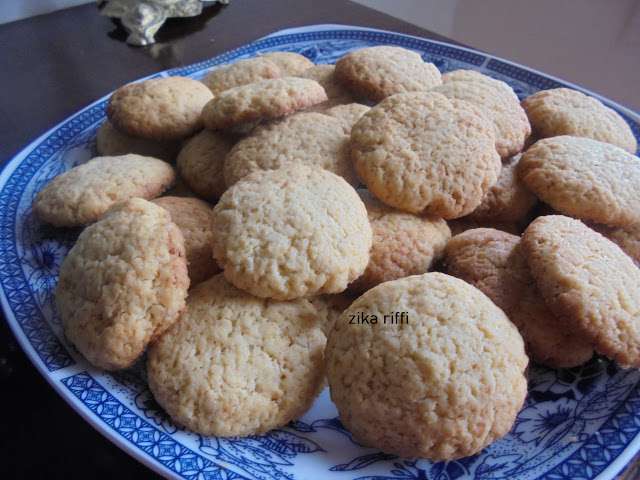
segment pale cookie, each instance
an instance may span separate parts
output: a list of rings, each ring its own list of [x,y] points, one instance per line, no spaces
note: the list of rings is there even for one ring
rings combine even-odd
[[[317,81],[325,90],[328,100],[317,107],[325,108],[336,105],[345,104],[354,102],[354,97],[336,78],[334,74],[336,66],[323,64],[324,65],[315,65],[304,71],[300,76],[304,78],[308,78]]]
[[[323,102],[327,100],[326,94],[320,84],[314,80],[290,77],[265,80],[227,90],[206,104],[202,112],[202,117],[205,127],[213,130],[233,127],[240,124],[267,119],[275,119]]]
[[[523,155],[518,167],[518,174],[526,186],[542,200],[556,210],[564,214],[612,226],[625,226],[640,223],[640,159],[613,145],[585,138],[565,136],[560,136],[541,140],[528,149]]]
[[[301,112],[279,121],[256,128],[251,135],[238,142],[226,157],[224,164],[224,180],[229,187],[250,173],[260,170],[274,170],[293,163],[319,166],[339,175],[355,186],[359,183],[350,159],[349,135],[344,132],[343,124],[335,118],[316,112]]]
[[[336,62],[335,74],[338,80],[356,95],[365,97],[373,101],[379,101],[389,96],[399,93],[425,91],[441,84],[441,75],[435,64],[424,62],[418,53],[400,47],[388,46],[375,46],[361,49],[348,53]]]
[[[135,197],[150,199],[157,197],[170,187],[175,179],[175,172],[170,165],[159,159],[131,154],[113,157],[97,157],[56,177],[37,194],[33,204],[34,213],[43,221],[59,227],[71,227],[85,225],[96,221],[114,204]]]
[[[357,103],[348,103],[350,104],[337,105],[328,109],[323,112],[327,115],[332,116],[342,122],[345,133],[350,134],[354,125],[359,121],[362,116],[370,110],[370,107]]]
[[[67,337],[91,364],[103,369],[114,370],[130,367],[145,350],[147,345],[169,327],[184,309],[189,282],[182,234],[165,210],[143,199],[135,198],[115,207],[101,220],[83,231],[62,264],[56,291],[56,305]]]
[[[527,382],[524,374],[528,361],[520,334],[504,313],[481,292],[464,281],[439,273],[427,273],[381,284],[358,298],[342,315],[330,333],[326,351],[328,377],[332,399],[338,408],[341,421],[359,443],[404,457],[417,457],[433,460],[449,460],[473,455],[509,432],[524,401],[527,391]],[[377,318],[376,324],[358,324],[358,317],[366,316],[370,322],[374,314]],[[390,323],[397,318],[405,323]]]
[[[531,126],[517,96],[508,84],[471,70],[458,70],[442,75],[443,84],[432,89],[450,98],[464,100],[482,108],[486,115],[494,124],[496,136],[496,149],[501,157],[508,157],[518,153],[522,150],[526,140],[531,132]]]
[[[577,220],[562,216],[543,216],[534,220],[524,232],[521,243],[533,276],[547,304],[556,315],[567,319],[574,331],[592,343],[596,351],[616,361],[623,367],[640,367],[640,271],[629,257],[614,243]]]
[[[269,52],[261,55],[259,58],[267,59],[277,65],[283,73],[283,76],[299,76],[310,68],[314,66],[313,62],[304,56],[293,52]]]
[[[522,103],[531,123],[535,135],[541,138],[567,135],[590,138],[615,145],[631,153],[635,153],[637,148],[637,142],[630,127],[619,114],[596,99],[578,91],[566,88],[557,88],[538,92],[526,98]]]
[[[342,314],[351,304],[355,300],[354,296],[346,292],[334,294],[321,295],[309,298],[309,301],[315,306],[323,320],[322,329],[326,336],[332,330],[335,323]]]
[[[476,107],[462,100],[451,100],[438,93],[407,93],[392,96],[379,103],[363,116],[353,128],[351,136],[351,154],[358,175],[374,195],[389,205],[413,213],[423,213],[450,219],[464,216],[479,206],[484,196],[497,180],[501,167],[500,158],[495,149],[495,133],[492,125],[486,123]]]
[[[226,156],[233,146],[233,142],[230,137],[219,132],[205,131],[199,133],[187,141],[178,155],[176,162],[177,171],[190,189],[199,196],[209,201],[213,201],[220,197],[226,189],[223,173],[224,160]]]
[[[397,279],[412,275],[426,273],[435,261],[439,260],[451,235],[449,227],[443,219],[434,217],[424,217],[392,209],[378,201],[365,191],[358,191],[366,206],[373,234],[373,242],[368,265],[364,273],[349,286],[350,290],[358,292],[366,291],[383,282]]]
[[[609,227],[599,224],[591,224],[590,227],[603,235],[618,245],[626,254],[630,256],[635,263],[640,267],[640,225],[632,225],[628,227]]]
[[[170,196],[164,196],[152,201],[168,211],[173,221],[181,231],[183,236],[189,275],[191,286],[195,285],[211,277],[221,271],[212,257],[211,248],[213,233],[211,226],[212,206],[204,201],[194,198]]]
[[[180,147],[179,142],[162,142],[134,137],[120,132],[106,119],[98,130],[96,138],[96,147],[97,153],[101,156],[115,156],[128,154],[130,153],[158,158],[169,162],[173,161]]]
[[[537,202],[537,197],[530,192],[518,176],[517,169],[521,156],[517,155],[503,163],[497,183],[491,187],[483,199],[481,204],[467,217],[471,220],[497,222],[522,222]]]
[[[589,342],[575,333],[562,319],[555,316],[547,307],[536,287],[520,247],[520,237],[494,229],[479,228],[467,231],[452,238],[446,246],[445,261],[447,273],[466,281],[486,294],[498,307],[502,309],[518,328],[526,344],[528,353],[535,362],[555,368],[570,368],[583,364],[593,356],[593,349]]]
[[[284,300],[324,293],[336,293],[344,291],[349,283],[362,274],[367,266],[372,240],[372,234],[365,207],[355,190],[342,178],[324,169],[297,164],[291,164],[282,169],[255,172],[228,189],[214,208],[213,230],[216,234],[213,239],[213,252],[227,279],[236,286],[257,296]]]
[[[220,67],[213,70],[201,81],[211,90],[214,95],[217,95],[224,91],[235,87],[252,83],[262,80],[282,77],[284,75],[280,67],[273,62],[265,58],[259,57],[236,61],[232,64]]]
[[[186,77],[170,77],[146,80],[142,82],[128,84],[116,90],[110,99],[107,109],[107,114],[112,124],[120,131],[132,136],[161,141],[181,140],[193,134],[202,128],[201,112],[206,103],[214,97],[211,91],[202,83]]]
[[[322,330],[322,319],[312,304],[306,299],[282,302],[257,298],[235,288],[218,275],[192,289],[187,302],[188,307],[176,324],[149,349],[147,364],[149,386],[155,398],[175,422],[197,433],[224,437],[260,434],[285,425],[307,411],[323,385],[325,336]]]

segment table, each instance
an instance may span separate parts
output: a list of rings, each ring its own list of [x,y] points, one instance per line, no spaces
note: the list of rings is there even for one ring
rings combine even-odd
[[[0,26],[0,72],[3,87],[0,91],[0,162],[4,162],[30,141],[77,110],[127,82],[165,69],[201,61],[283,28],[319,23],[342,23],[386,29],[429,38],[451,41],[438,35],[354,3],[338,0],[232,0],[231,5],[210,7],[198,18],[169,20],[157,36],[158,44],[138,49],[124,44],[126,34],[110,20],[98,14],[94,3]],[[73,412],[37,372],[15,341],[5,322],[0,320],[0,412],[0,468],[3,478],[94,478],[140,479],[157,476],[113,445]]]

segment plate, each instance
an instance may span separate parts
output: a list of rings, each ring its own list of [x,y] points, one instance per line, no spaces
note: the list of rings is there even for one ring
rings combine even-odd
[[[326,389],[307,413],[295,422],[262,436],[229,439],[206,437],[176,428],[161,410],[147,390],[143,361],[126,371],[108,374],[92,368],[64,338],[53,300],[59,266],[79,232],[57,230],[35,221],[31,207],[35,194],[54,176],[94,156],[96,130],[105,117],[107,96],[83,109],[40,137],[7,163],[0,177],[0,299],[7,321],[27,355],[53,388],[90,424],[125,451],[165,477],[193,479],[331,479],[392,480],[429,479],[446,480],[469,479],[577,479],[611,479],[640,449],[640,371],[621,369],[600,357],[581,367],[567,370],[551,370],[533,365],[530,374],[530,392],[511,433],[476,456],[454,461],[434,463],[419,459],[405,459],[360,446],[341,424]],[[299,52],[317,63],[331,63],[351,49],[389,43],[415,50],[443,71],[470,67],[509,83],[521,99],[541,89],[565,86],[582,89],[536,71],[477,51],[439,42],[384,31],[337,25],[320,25],[279,32],[201,63],[160,73],[153,76],[183,75],[201,78],[213,67],[271,50]],[[637,114],[588,91],[619,112],[631,126],[640,141],[640,119]]]

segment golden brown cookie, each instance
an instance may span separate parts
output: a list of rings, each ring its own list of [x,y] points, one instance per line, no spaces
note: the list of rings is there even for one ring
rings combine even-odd
[[[258,57],[243,60],[239,60],[229,65],[222,66],[213,70],[203,79],[203,83],[216,95],[231,88],[256,82],[265,79],[278,78],[284,76],[282,70],[273,62],[265,58]]]
[[[538,141],[524,153],[518,167],[518,174],[524,184],[542,200],[561,213],[587,220],[614,226],[625,226],[640,223],[640,159],[613,145],[586,138],[566,136],[558,136]]]
[[[211,226],[212,206],[204,201],[194,198],[170,196],[164,196],[152,201],[168,211],[172,220],[178,227],[183,235],[190,282],[192,286],[202,282],[221,271],[212,256],[211,247],[213,232]]]
[[[131,153],[145,156],[149,156],[161,159],[169,162],[173,161],[180,147],[179,142],[161,142],[134,137],[120,132],[106,119],[97,131],[96,144],[97,153],[101,156],[117,156]]]
[[[449,227],[443,219],[434,217],[425,217],[395,210],[381,203],[367,192],[358,191],[365,204],[373,234],[373,241],[369,262],[364,273],[349,286],[352,291],[363,292],[381,283],[413,275],[426,273],[435,261],[439,260],[451,235]]]
[[[213,201],[220,197],[226,189],[223,173],[224,160],[234,143],[229,136],[219,132],[204,130],[193,137],[186,142],[177,157],[176,166],[181,177],[193,192],[206,200]]]
[[[494,124],[496,136],[496,148],[501,157],[509,157],[522,151],[524,144],[531,131],[531,126],[518,98],[510,86],[505,83],[472,70],[456,70],[442,75],[442,85],[434,87],[432,91],[441,93],[449,98],[464,100],[480,107]]]
[[[335,173],[354,185],[359,183],[350,159],[349,142],[350,138],[344,131],[343,123],[333,117],[315,112],[302,112],[287,117],[277,122],[273,122],[256,128],[249,136],[239,141],[227,155],[224,164],[224,178],[227,186],[231,186],[250,173],[260,170],[273,170],[293,163],[319,166]]]
[[[132,365],[144,351],[149,343],[169,327],[184,309],[189,282],[186,263],[183,237],[178,227],[171,221],[169,213],[158,206],[139,198],[134,198],[115,207],[101,220],[83,231],[63,262],[56,291],[56,305],[63,324],[65,335],[86,358],[92,364],[100,368],[111,370],[126,368]]]
[[[200,116],[202,109],[213,96],[210,90],[202,83],[186,77],[168,77],[147,80],[137,83],[128,84],[116,90],[110,99],[107,109],[107,114],[112,124],[120,131],[132,136],[161,141],[181,140],[193,134],[203,127]]]
[[[202,117],[205,127],[212,130],[228,128],[249,122],[278,118],[326,101],[327,97],[321,85],[314,80],[290,77],[264,80],[226,90],[207,104],[202,111]]]
[[[332,116],[342,122],[345,131],[349,136],[354,125],[359,121],[362,116],[370,110],[370,107],[357,103],[348,103],[350,104],[337,105],[328,109],[323,112],[327,115]]]
[[[441,84],[441,74],[434,64],[423,61],[419,53],[399,47],[389,46],[377,46],[364,48],[350,52],[336,62],[335,71],[336,78],[353,93],[360,97],[365,97],[373,101],[380,101],[387,97],[398,93],[426,91],[433,87]]]
[[[187,302],[188,308],[175,325],[150,348],[147,363],[149,386],[155,398],[175,422],[197,433],[224,437],[255,435],[283,426],[305,413],[322,387],[324,375],[323,355],[326,339],[322,329],[323,320],[313,305],[306,299],[283,302],[256,298],[228,284],[219,274],[192,289]]]
[[[335,65],[330,65],[322,64],[312,66],[303,72],[300,76],[304,78],[308,78],[317,81],[324,88],[328,98],[327,101],[317,106],[319,108],[325,108],[337,105],[346,104],[354,102],[354,97],[337,79],[334,74],[335,70]]]
[[[588,341],[576,334],[562,319],[555,316],[547,307],[536,287],[520,247],[520,237],[494,229],[481,228],[466,231],[453,237],[448,243],[445,252],[445,261],[447,273],[468,282],[486,294],[498,307],[502,309],[518,328],[526,344],[528,353],[534,361],[555,368],[569,368],[583,364],[593,356],[593,349]]]
[[[560,215],[537,217],[524,232],[521,243],[529,266],[538,287],[547,304],[558,317],[565,317],[574,331],[592,343],[596,351],[616,361],[622,366],[640,368],[640,271],[629,257],[614,243],[577,220]]]
[[[501,167],[500,158],[495,149],[495,133],[492,125],[486,123],[476,107],[462,100],[450,100],[440,93],[404,93],[389,97],[371,109],[354,125],[351,136],[351,155],[358,175],[372,193],[388,205],[413,213],[423,213],[450,219],[464,216],[478,207],[489,188],[496,183]]]
[[[605,225],[597,224],[590,224],[589,226],[615,243],[628,255],[632,258],[636,265],[640,266],[640,225],[632,225],[628,227],[609,227]]]
[[[85,225],[96,221],[114,204],[135,197],[150,199],[160,195],[172,185],[175,179],[175,172],[170,165],[159,159],[132,154],[113,157],[97,157],[56,177],[37,194],[33,206],[34,212],[41,220],[59,227],[71,227]]]
[[[541,138],[567,135],[585,137],[615,145],[631,153],[635,153],[637,149],[637,142],[630,127],[619,114],[596,99],[573,89],[563,88],[556,88],[535,93],[524,100],[522,104],[529,118],[535,135]]]
[[[521,156],[517,155],[503,163],[501,171],[496,184],[491,187],[480,204],[467,218],[481,222],[486,221],[493,222],[516,223],[523,221],[537,202],[537,197],[530,192],[518,176],[517,169]]]
[[[283,73],[283,76],[299,76],[310,68],[314,66],[313,62],[304,56],[294,52],[271,52],[263,54],[258,58],[266,59],[276,64],[280,68]]]
[[[342,178],[324,169],[297,164],[291,164],[278,170],[259,171],[249,175],[228,189],[214,208],[213,229],[216,233],[213,239],[213,252],[226,277],[232,284],[257,296],[284,300],[325,293],[336,293],[344,291],[348,284],[363,273],[369,260],[372,235],[365,207],[354,189]]]
[[[527,382],[524,374],[528,361],[521,336],[503,312],[480,291],[463,281],[440,273],[426,273],[384,283],[366,292],[345,311],[330,333],[326,351],[328,377],[332,399],[338,408],[340,419],[358,442],[396,455],[434,460],[450,460],[475,454],[510,430],[527,394]],[[370,324],[357,323],[364,317],[371,323],[375,314],[378,323]]]

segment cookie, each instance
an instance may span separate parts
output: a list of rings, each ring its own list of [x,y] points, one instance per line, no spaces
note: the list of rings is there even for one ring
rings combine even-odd
[[[399,47],[389,46],[375,46],[352,51],[341,58],[336,62],[335,71],[336,78],[353,93],[358,96],[377,102],[389,96],[399,93],[426,91],[441,84],[441,74],[434,64],[423,61],[419,53]]]
[[[349,141],[350,137],[345,133],[343,124],[335,118],[316,112],[302,112],[287,117],[279,121],[258,127],[247,137],[239,141],[227,155],[224,164],[224,180],[229,187],[250,173],[260,170],[274,170],[293,163],[319,166],[339,175],[355,186],[359,183],[350,159]]]
[[[335,70],[335,65],[329,65],[324,64],[320,65],[315,65],[309,68],[299,75],[299,76],[317,81],[324,89],[329,100],[317,106],[324,108],[330,107],[335,105],[346,104],[354,102],[354,97],[337,79],[334,74]]]
[[[529,356],[536,362],[554,368],[570,368],[583,364],[593,356],[593,349],[589,342],[575,333],[562,318],[558,318],[549,310],[537,289],[520,246],[520,237],[494,229],[480,228],[467,231],[452,238],[446,246],[445,261],[447,273],[465,281],[482,291],[501,309],[518,328],[525,342]]]
[[[426,273],[384,283],[366,292],[345,311],[330,333],[326,350],[328,379],[332,398],[338,409],[341,421],[360,444],[404,457],[417,457],[433,460],[450,460],[475,454],[510,430],[527,394],[527,382],[524,374],[528,361],[521,336],[502,311],[481,292],[464,281],[439,273]],[[358,324],[358,318],[372,319],[377,316],[376,324]]]
[[[255,435],[283,426],[305,413],[319,392],[323,383],[325,335],[322,331],[322,319],[312,304],[306,299],[283,302],[256,298],[229,285],[220,274],[192,288],[187,303],[187,309],[175,325],[149,349],[147,364],[149,386],[155,398],[175,422],[197,433],[224,437]]]
[[[106,119],[98,130],[96,138],[96,147],[97,153],[101,156],[116,156],[128,154],[130,153],[158,158],[169,162],[173,161],[180,147],[177,142],[161,142],[134,137],[120,132]]]
[[[322,329],[326,336],[332,330],[335,323],[342,314],[351,304],[355,300],[354,296],[347,292],[336,294],[321,295],[309,298],[309,300],[316,308],[322,320]]]
[[[279,66],[266,58],[257,57],[243,60],[239,60],[229,65],[222,66],[211,71],[202,81],[211,91],[215,96],[224,91],[235,87],[253,83],[262,80],[282,77],[284,75]]]
[[[57,309],[63,324],[65,335],[93,366],[109,370],[115,370],[129,367],[140,357],[149,343],[174,323],[184,308],[189,282],[182,234],[165,210],[143,199],[134,198],[115,207],[101,220],[85,229],[62,263],[55,297]]]
[[[508,157],[521,152],[531,131],[531,126],[517,96],[508,84],[471,70],[456,70],[442,75],[442,85],[434,87],[432,91],[440,93],[452,99],[464,100],[481,108],[494,125],[496,136],[496,149],[501,157]]]
[[[559,136],[538,141],[524,153],[518,167],[518,174],[525,185],[543,201],[559,212],[582,219],[613,226],[625,226],[640,223],[640,159],[613,145],[586,138],[566,136]]]
[[[177,157],[176,166],[180,176],[191,190],[206,200],[213,201],[220,197],[226,189],[223,173],[224,160],[234,143],[230,137],[219,132],[204,130],[193,137],[186,142]]]
[[[547,304],[557,316],[565,318],[573,330],[593,344],[596,351],[614,360],[624,367],[640,367],[640,271],[629,257],[614,243],[577,220],[560,215],[539,217],[530,224],[523,234],[521,244],[533,277]]]
[[[178,227],[183,235],[190,282],[192,286],[202,282],[221,271],[213,259],[211,251],[211,245],[213,233],[211,226],[212,206],[204,201],[194,198],[170,196],[164,196],[152,201],[168,211],[172,220]]]
[[[496,184],[490,188],[480,204],[467,218],[481,222],[485,221],[494,222],[515,223],[523,221],[537,202],[537,197],[528,190],[517,174],[517,166],[522,155],[517,155],[504,162]]]
[[[119,131],[132,136],[161,141],[171,141],[183,139],[202,129],[201,112],[206,103],[214,97],[211,91],[202,83],[186,77],[169,77],[146,80],[138,83],[131,83],[117,89],[111,97],[107,109],[107,114],[110,121]]]
[[[575,90],[564,88],[557,88],[538,92],[526,98],[522,104],[530,121],[535,135],[541,138],[567,135],[590,138],[615,145],[631,153],[635,153],[637,149],[637,142],[630,127],[622,117],[614,110],[604,105],[598,100]]]
[[[412,275],[426,273],[435,261],[439,260],[451,235],[449,227],[443,219],[434,217],[425,217],[395,210],[378,201],[365,191],[358,191],[366,206],[373,234],[373,242],[368,265],[364,273],[349,286],[350,290],[358,292],[366,291],[381,283]]]
[[[205,127],[212,130],[228,128],[249,122],[267,119],[275,119],[323,102],[327,100],[326,94],[320,84],[314,80],[290,77],[264,80],[226,90],[207,104],[202,111],[202,117]]]
[[[327,109],[322,113],[324,113],[337,119],[342,122],[345,133],[350,135],[353,127],[360,119],[364,114],[370,110],[370,107],[357,103],[348,103],[350,104],[337,105]]]
[[[590,227],[603,235],[615,243],[640,267],[640,225],[634,225],[627,227],[607,227],[606,225],[596,224],[591,224]]]
[[[33,204],[34,213],[43,221],[59,227],[71,227],[85,225],[96,221],[114,204],[135,197],[150,199],[158,196],[172,185],[175,179],[175,173],[170,165],[159,159],[132,154],[113,157],[97,157],[56,177],[37,194]]]
[[[314,66],[313,62],[304,56],[293,52],[272,52],[263,54],[259,58],[266,59],[277,65],[283,73],[283,76],[299,76],[310,68]]]
[[[490,187],[496,183],[501,167],[500,158],[495,149],[495,133],[492,125],[486,122],[476,107],[462,100],[451,100],[439,93],[405,93],[389,97],[364,114],[353,128],[351,136],[351,155],[358,175],[372,193],[386,204],[411,213],[423,213],[448,219],[461,217],[477,209]]]
[[[227,190],[213,210],[213,252],[228,281],[253,295],[284,300],[325,293],[338,293],[344,291],[349,283],[362,274],[367,266],[372,240],[372,235],[365,207],[354,189],[342,178],[324,169],[297,164],[291,164],[282,169],[254,172]]]

